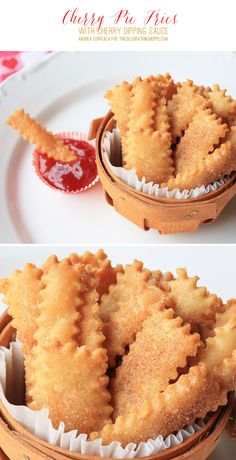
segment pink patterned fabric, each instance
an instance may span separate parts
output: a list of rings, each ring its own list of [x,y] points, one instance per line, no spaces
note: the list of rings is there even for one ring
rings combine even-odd
[[[32,52],[10,51],[0,51],[0,83],[15,72],[19,70],[27,64],[40,59],[48,52]]]

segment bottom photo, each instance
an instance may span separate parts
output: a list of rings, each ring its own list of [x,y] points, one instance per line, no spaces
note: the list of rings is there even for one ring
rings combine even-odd
[[[232,460],[236,454],[236,417],[234,392],[236,385],[236,325],[235,246],[157,246],[92,246],[4,245],[0,252],[0,290],[1,296],[0,343],[0,456],[2,460],[78,459],[83,460],[104,458],[148,458],[154,460],[181,459],[204,460]]]

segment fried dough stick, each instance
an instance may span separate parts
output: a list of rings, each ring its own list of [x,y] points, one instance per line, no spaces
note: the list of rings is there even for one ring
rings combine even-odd
[[[217,327],[213,331],[215,335],[206,339],[206,346],[200,353],[198,359],[205,363],[205,364],[214,377],[226,391],[234,390],[236,385],[236,319],[235,308],[231,305],[227,314],[222,314],[222,325]],[[219,325],[221,315],[219,313],[218,320]]]
[[[177,90],[178,84],[176,84],[169,73],[164,74],[166,75],[157,74],[159,75],[147,77],[150,78],[148,79],[153,81],[153,80],[157,82],[159,87],[162,91],[167,101],[171,99],[174,94],[176,94]]]
[[[143,269],[143,264],[137,260],[131,265],[127,265],[124,270],[124,274],[118,274],[117,279],[117,284],[110,286],[108,294],[103,296],[101,302],[101,310],[106,312],[108,307],[111,312],[108,317],[107,321],[104,325],[104,334],[106,338],[105,345],[108,351],[109,365],[114,366],[116,356],[123,356],[126,346],[131,344],[134,340],[137,332],[141,330],[143,321],[150,315],[150,305],[157,302],[170,303],[169,297],[167,293],[156,286],[149,283],[153,274],[147,270]]]
[[[133,407],[139,407],[147,399],[152,400],[156,394],[165,390],[171,380],[175,380],[178,376],[177,368],[185,368],[188,357],[196,355],[200,340],[199,334],[190,334],[191,326],[188,324],[182,325],[183,321],[180,317],[174,318],[174,312],[172,309],[162,310],[157,307],[152,306],[153,312],[143,323],[142,330],[137,333],[135,342],[130,347],[129,353],[123,357],[121,366],[116,369],[116,374],[111,385],[112,404],[114,409],[113,420],[118,416],[128,414]]]
[[[236,299],[232,299],[228,301],[226,305],[224,305],[224,309],[221,313],[217,313],[216,316],[215,325],[214,323],[214,328],[217,328],[223,326],[231,319],[235,317],[236,319]]]
[[[9,307],[8,311],[13,319],[13,325],[17,331],[17,337],[20,341],[22,345],[22,349],[25,359],[26,400],[29,402],[29,377],[32,371],[32,348],[35,343],[34,334],[37,328],[36,319],[39,313],[38,309],[39,295],[42,288],[42,270],[38,269],[34,264],[27,263],[22,271],[15,270],[11,276],[7,281],[7,286],[5,292],[5,296],[3,300]]]
[[[183,133],[187,128],[193,117],[201,110],[207,106],[207,100],[199,93],[198,88],[191,80],[186,81],[188,82],[183,82],[177,89],[177,93],[173,95],[172,99],[168,103],[167,108],[167,112],[169,116],[170,126],[170,130],[172,137],[172,141],[175,142],[177,138],[182,136]]]
[[[132,85],[125,81],[123,81],[120,85],[116,85],[113,89],[106,92],[104,97],[107,98],[111,107],[114,117],[121,132],[121,138],[125,135],[128,127],[129,111],[132,94],[131,89],[132,91]]]
[[[137,78],[133,85],[129,117],[128,129],[125,142],[127,149],[123,158],[125,168],[130,169],[135,168],[138,176],[141,180],[144,176],[147,181],[152,181],[156,183],[161,183],[171,176],[174,170],[171,147],[171,136],[169,132],[169,125],[163,96],[157,82],[149,79],[142,80]]]
[[[205,160],[199,162],[192,166],[190,170],[177,174],[176,177],[170,178],[167,184],[162,184],[162,186],[167,186],[171,190],[177,188],[180,190],[189,190],[203,185],[207,186],[222,178],[236,170],[236,151],[232,147],[230,140],[222,143],[220,147],[214,150],[214,152],[208,155]]]
[[[206,324],[214,320],[217,312],[223,310],[223,304],[221,299],[214,294],[210,294],[205,287],[198,287],[197,283],[199,279],[197,276],[189,278],[186,269],[182,268],[177,269],[177,278],[169,282],[171,292],[170,294],[175,302],[173,307],[177,315],[181,317],[185,321],[191,324],[195,328],[201,324]]]
[[[191,171],[192,164],[205,159],[208,155],[208,154],[214,150],[214,146],[219,144],[219,143],[226,135],[228,128],[226,124],[222,124],[220,119],[210,111],[212,110],[210,109],[199,111],[193,118],[176,148],[175,159],[176,173],[180,173],[186,171],[187,169]]]
[[[212,379],[203,363],[191,368],[188,374],[183,374],[176,383],[169,385],[164,392],[156,395],[151,399],[145,401],[140,407],[132,409],[127,416],[120,416],[116,418],[115,423],[106,425],[100,432],[95,432],[90,435],[91,440],[102,438],[104,445],[108,444],[114,440],[119,440],[124,447],[131,442],[138,444],[143,441],[145,442],[149,439],[154,439],[160,434],[165,437],[174,432],[179,430],[185,426],[191,424],[198,418],[204,418],[209,411],[216,411],[218,407],[227,403],[227,395],[226,391],[222,390],[217,382]]]
[[[8,313],[13,317],[13,325],[17,331],[17,336],[23,346],[23,353],[27,355],[30,353],[32,348],[35,343],[34,337],[33,337],[37,327],[36,324],[36,319],[38,315],[38,311],[39,295],[43,285],[41,278],[42,278],[42,270],[38,269],[34,264],[27,263],[22,271],[16,270],[14,271],[8,281],[8,287],[3,301],[9,305]]]
[[[61,140],[56,136],[50,132],[45,129],[38,121],[34,119],[27,113],[23,109],[19,109],[12,114],[7,121],[7,124],[18,131],[22,136],[26,140],[31,144],[35,145],[42,153],[46,153],[48,157],[52,157],[60,161],[65,162],[70,161],[75,159],[75,155],[71,149]]]
[[[107,367],[107,356],[106,351],[101,344],[103,340],[102,331],[102,324],[98,316],[97,295],[95,288],[89,285],[89,279],[90,275],[81,264],[72,265],[70,260],[66,259],[61,262],[55,262],[42,277],[45,288],[41,290],[41,301],[38,305],[39,313],[37,320],[37,330],[34,336],[36,344],[33,348],[33,372],[30,377],[30,394],[32,398],[31,409],[38,409],[47,407],[54,426],[58,426],[60,421],[65,422],[66,430],[77,429],[81,432],[88,433],[96,426],[101,427],[110,420],[109,416],[112,410],[109,404],[110,396],[107,389],[108,379],[105,374]],[[95,331],[90,329],[95,327]]]
[[[209,105],[212,109],[215,114],[223,119],[223,121],[227,122],[229,124],[235,123],[236,119],[236,101],[232,99],[232,97],[228,95],[226,95],[226,90],[222,89],[221,90],[219,86],[220,85],[217,84],[213,85],[213,91],[209,91],[208,93],[209,101]]]
[[[133,87],[138,81],[142,81],[141,77],[137,77],[132,84],[125,81],[123,81],[120,85],[116,85],[113,89],[106,92],[104,96],[108,100],[118,126],[120,129],[122,138],[126,134],[128,127],[130,106],[131,102],[132,92]],[[177,86],[168,72],[166,75],[149,76],[146,80],[150,82],[155,82],[166,100],[170,100],[175,92],[176,94]]]
[[[97,290],[100,296],[108,292],[109,285],[116,283],[116,278],[118,273],[122,273],[123,271],[122,265],[118,265],[112,268],[111,262],[108,258],[104,251],[101,249],[95,254],[87,251],[81,256],[74,253],[69,256],[69,259],[74,263],[81,263],[85,265],[90,265],[93,273],[97,281]]]

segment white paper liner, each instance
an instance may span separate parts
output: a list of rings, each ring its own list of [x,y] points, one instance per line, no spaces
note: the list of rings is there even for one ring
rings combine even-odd
[[[54,429],[48,415],[48,410],[46,409],[35,411],[23,405],[18,405],[21,401],[16,402],[17,395],[22,395],[23,399],[24,389],[24,359],[21,351],[19,342],[11,342],[10,349],[4,347],[0,347],[0,399],[10,414],[25,428],[31,433],[46,442],[71,451],[89,455],[97,455],[102,457],[125,458],[138,458],[148,456],[178,445],[202,428],[205,424],[201,419],[196,423],[181,430],[175,435],[172,434],[165,439],[160,435],[154,440],[149,439],[146,443],[142,442],[137,446],[133,443],[128,444],[125,448],[122,448],[119,442],[114,441],[107,446],[102,446],[101,439],[93,441],[87,441],[87,434],[78,434],[76,430],[65,432],[64,422],[61,422],[58,429]],[[13,389],[12,394],[8,394],[11,387]],[[7,400],[6,395],[10,401]]]
[[[136,190],[155,197],[163,197],[171,199],[191,199],[200,197],[216,190],[229,180],[229,175],[207,186],[203,185],[194,189],[181,191],[177,188],[170,191],[167,187],[161,188],[159,184],[155,184],[152,182],[146,182],[145,178],[144,176],[140,182],[135,169],[128,170],[120,166],[121,162],[121,137],[119,128],[114,128],[112,132],[106,131],[104,141],[104,146],[105,159],[113,174],[121,180],[127,185]]]

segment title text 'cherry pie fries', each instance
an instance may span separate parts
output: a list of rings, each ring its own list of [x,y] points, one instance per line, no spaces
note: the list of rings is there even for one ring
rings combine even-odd
[[[1,318],[0,349],[1,404],[0,439],[2,449],[11,460],[26,458],[38,459],[124,458],[147,457],[160,460],[177,458],[206,459],[217,443],[228,421],[233,405],[233,394],[236,384],[236,300],[223,301],[204,287],[198,287],[198,276],[190,277],[184,268],[177,269],[177,275],[146,269],[141,261],[113,267],[104,251],[100,250],[95,254],[87,252],[81,255],[74,253],[62,260],[52,255],[40,268],[28,262],[22,270],[16,270],[7,278],[0,280],[0,290],[8,310]],[[231,421],[231,433],[236,430]]]
[[[97,160],[98,172],[106,194],[107,201],[114,206],[117,211],[144,229],[154,228],[163,233],[173,233],[197,230],[200,224],[213,222],[236,193],[236,102],[217,85],[212,88],[194,84],[191,80],[177,84],[169,74],[145,77],[137,77],[132,84],[124,81],[105,94],[111,106],[111,110],[105,117],[91,122],[90,138],[97,138]]]

